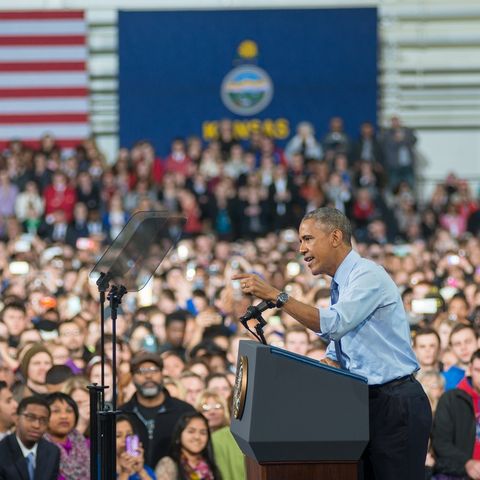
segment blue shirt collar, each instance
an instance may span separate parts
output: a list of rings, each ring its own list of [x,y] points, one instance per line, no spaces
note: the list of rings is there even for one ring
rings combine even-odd
[[[352,249],[344,259],[337,269],[333,278],[333,279],[337,284],[339,288],[343,287],[349,275],[353,268],[361,257],[357,252]]]

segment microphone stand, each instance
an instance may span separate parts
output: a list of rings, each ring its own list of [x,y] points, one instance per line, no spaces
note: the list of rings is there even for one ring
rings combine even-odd
[[[252,305],[248,307],[246,312],[240,319],[241,324],[260,342],[264,345],[267,345],[263,330],[264,326],[268,324],[264,319],[262,315],[262,311],[256,306]],[[255,333],[248,325],[248,320],[253,319],[251,318],[256,318],[257,322],[255,326]],[[277,305],[273,302],[269,301],[268,304],[268,308],[273,308]]]
[[[90,472],[92,480],[109,480],[116,477],[116,434],[117,396],[116,381],[117,377],[116,360],[116,323],[119,306],[127,290],[123,285],[110,285],[111,276],[102,272],[97,282],[100,297],[101,319],[101,385],[94,384],[89,386],[91,417],[91,461]],[[105,364],[106,360],[105,345],[105,317],[104,306],[106,297],[110,303],[112,324],[112,376],[114,380],[112,387],[112,404],[111,409],[105,402]]]

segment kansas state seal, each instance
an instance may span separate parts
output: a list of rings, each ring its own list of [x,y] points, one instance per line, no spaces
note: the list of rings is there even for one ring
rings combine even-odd
[[[261,68],[248,62],[231,70],[225,77],[221,86],[221,97],[224,104],[229,110],[238,115],[246,116],[255,115],[267,107],[271,101],[273,96],[273,84],[269,75]],[[248,40],[241,43],[238,49],[239,56],[243,61],[250,62],[257,56],[257,48],[254,42]]]

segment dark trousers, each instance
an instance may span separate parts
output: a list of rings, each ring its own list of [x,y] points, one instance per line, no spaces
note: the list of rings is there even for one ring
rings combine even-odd
[[[432,413],[428,399],[421,385],[412,376],[402,380],[379,386],[369,387],[369,416],[370,440],[362,457],[363,463],[363,480],[425,480],[425,462],[429,437],[432,421]]]

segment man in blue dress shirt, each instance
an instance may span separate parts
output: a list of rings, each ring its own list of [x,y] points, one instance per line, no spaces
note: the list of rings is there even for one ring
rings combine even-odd
[[[422,387],[412,375],[420,368],[411,345],[409,326],[398,289],[384,268],[352,251],[350,222],[340,211],[332,208],[320,208],[306,214],[299,227],[300,251],[313,275],[326,274],[332,277],[330,307],[320,309],[296,300],[265,282],[256,274],[240,274],[232,277],[241,281],[242,291],[265,300],[273,301],[298,321],[329,342],[324,362],[366,377],[369,385],[370,441],[363,455],[364,478],[379,480],[424,480],[425,460],[432,418],[430,406]]]

